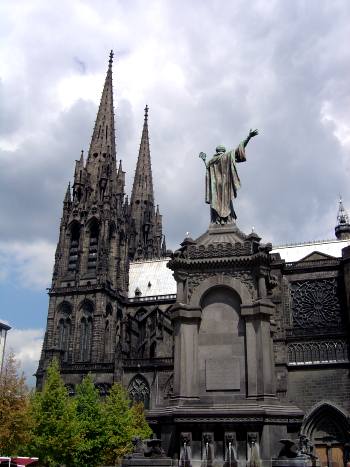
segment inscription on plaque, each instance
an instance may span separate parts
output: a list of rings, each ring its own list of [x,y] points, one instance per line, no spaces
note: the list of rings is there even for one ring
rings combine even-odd
[[[214,359],[207,359],[205,363],[206,385],[206,391],[235,390],[240,390],[240,363],[238,358],[230,357],[232,358]]]

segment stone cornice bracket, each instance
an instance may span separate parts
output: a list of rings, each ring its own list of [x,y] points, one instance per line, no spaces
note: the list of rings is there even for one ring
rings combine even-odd
[[[269,320],[272,315],[274,314],[275,310],[275,306],[271,300],[267,299],[258,299],[250,305],[241,305],[241,315],[246,319],[260,319]]]
[[[202,318],[202,311],[200,307],[192,306],[181,303],[175,303],[170,309],[171,320],[174,322],[178,321],[182,322],[186,321],[187,322],[198,322],[198,325]]]

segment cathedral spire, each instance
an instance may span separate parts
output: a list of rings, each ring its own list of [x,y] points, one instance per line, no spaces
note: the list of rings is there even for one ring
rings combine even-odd
[[[145,201],[153,206],[154,204],[154,199],[152,175],[148,128],[148,107],[147,104],[145,108],[143,129],[142,134],[137,163],[131,197],[131,205],[138,204]]]
[[[71,191],[70,184],[69,182],[67,189],[64,200],[64,204],[67,205],[69,205],[71,202]]]
[[[335,234],[338,240],[350,239],[350,226],[349,217],[347,212],[344,207],[342,200],[342,198],[340,195],[339,202],[339,206],[337,218],[337,224],[335,228]]]
[[[112,69],[113,59],[113,50],[110,53],[107,73],[101,99],[93,132],[87,160],[87,169],[91,176],[91,180],[92,184],[96,183],[102,169],[100,167],[106,163],[111,162],[113,169],[116,163],[115,134],[114,117],[113,94]]]
[[[137,163],[130,202],[130,223],[132,231],[129,252],[131,259],[147,259],[161,256],[162,222],[159,210],[155,211],[151,162],[149,141],[148,124],[148,106],[146,105],[145,110],[143,127]]]

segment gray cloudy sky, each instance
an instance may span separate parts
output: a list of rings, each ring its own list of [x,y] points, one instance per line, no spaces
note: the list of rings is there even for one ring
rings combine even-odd
[[[107,66],[109,50],[115,50],[114,80],[118,159],[122,159],[130,192],[141,133],[144,105],[149,104],[151,149],[156,198],[160,205],[169,247],[176,248],[188,230],[195,238],[207,227],[209,216],[204,200],[204,167],[197,154],[202,150],[210,156],[218,142],[233,148],[253,126],[261,132],[247,147],[248,161],[238,167],[242,183],[236,205],[239,226],[248,233],[253,225],[265,242],[282,243],[333,237],[339,192],[350,209],[350,47],[350,1],[331,0],[169,1],[151,0],[122,2],[114,0],[86,1],[3,0],[0,5],[0,239],[0,278],[19,282],[21,288],[42,291],[49,283],[62,202],[67,183],[72,179],[74,163],[82,148],[87,151]]]

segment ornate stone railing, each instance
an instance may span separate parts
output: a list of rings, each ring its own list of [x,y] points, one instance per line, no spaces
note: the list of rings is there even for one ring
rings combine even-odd
[[[304,269],[316,267],[324,267],[329,266],[333,267],[339,265],[340,261],[339,259],[335,258],[333,259],[327,259],[308,261],[304,261],[286,262],[284,266],[286,270],[287,269]]]
[[[138,302],[157,301],[164,301],[175,300],[176,298],[176,294],[169,294],[165,295],[147,296],[139,296],[133,297],[128,299],[129,302]]]
[[[288,344],[288,365],[294,366],[328,364],[339,363],[345,363],[349,362],[349,345],[345,339],[334,339],[329,340],[306,342],[294,342]]]
[[[61,363],[61,371],[64,373],[78,373],[99,372],[114,372],[114,363],[103,363],[105,362],[97,363],[93,363],[86,362],[82,363]]]
[[[131,358],[123,360],[123,368],[135,368],[137,369],[142,368],[173,368],[173,358],[167,357],[161,358]]]

